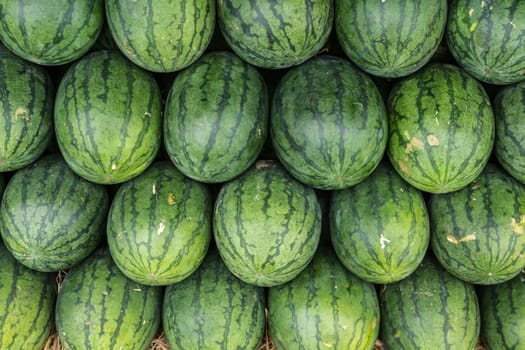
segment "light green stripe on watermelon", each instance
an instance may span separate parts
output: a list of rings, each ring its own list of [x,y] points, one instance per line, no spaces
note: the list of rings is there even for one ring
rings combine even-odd
[[[60,83],[55,101],[54,117],[56,137],[60,150],[69,166],[79,175],[95,183],[108,184],[121,183],[138,175],[152,163],[160,147],[161,139],[161,100],[160,91],[153,76],[136,66],[114,51],[98,51],[85,56],[68,69]]]
[[[112,0],[105,3],[108,23],[111,32],[119,48],[131,61],[145,69],[156,72],[173,72],[185,68],[198,59],[204,52],[211,40],[215,26],[215,1],[209,0],[176,1],[172,0],[121,1]]]

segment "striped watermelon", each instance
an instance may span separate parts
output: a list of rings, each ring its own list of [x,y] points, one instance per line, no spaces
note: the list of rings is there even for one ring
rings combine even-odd
[[[105,2],[107,17],[107,23],[118,47],[130,60],[141,67],[151,71],[160,72],[173,72],[188,66],[202,55],[211,40],[215,25],[215,0],[178,1],[168,0],[143,1],[129,0],[108,0]]]
[[[495,164],[489,163],[479,177],[468,186],[455,192],[441,195],[431,195],[429,199],[429,210],[431,222],[431,246],[437,258],[446,269],[457,277],[471,283],[482,284],[491,284],[500,283],[515,277],[525,266],[525,187],[505,172]]]
[[[104,225],[109,205],[109,198],[105,187],[90,182],[76,175],[59,155],[54,154],[45,156],[29,166],[21,169],[14,173],[7,185],[0,204],[0,234],[8,250],[24,265],[36,270],[48,272],[68,269],[86,258],[98,245],[104,237]]]
[[[139,283],[149,285],[166,285],[178,282],[188,276],[200,265],[206,253],[211,239],[212,203],[211,193],[205,185],[185,177],[168,161],[154,163],[146,171],[119,187],[113,198],[107,221],[107,240],[111,254],[117,265],[127,277]]]
[[[405,76],[416,71],[428,62],[436,51],[444,34],[447,18],[447,0],[374,1],[360,0],[340,0],[335,2],[336,8],[335,27],[338,40],[344,52],[354,63],[367,72],[377,76],[392,78]]]
[[[78,1],[64,0],[40,0],[36,1],[20,0],[3,0],[0,4],[0,40],[13,52],[26,60],[43,65],[60,65],[71,62],[85,54],[95,42],[102,28],[104,21],[104,0],[82,0]]]
[[[493,285],[480,287],[480,292],[481,328],[481,336],[488,349],[521,349],[525,348],[525,302],[525,269],[521,273],[509,281]]]
[[[120,183],[130,179],[141,173],[153,162],[161,143],[161,100],[160,91],[154,77],[136,66],[114,51],[98,51],[85,56],[68,69],[60,82],[55,101],[54,119],[57,143],[67,163],[76,173],[90,181],[102,184],[111,184]]]
[[[425,201],[421,192],[404,181],[385,160],[368,178],[355,186],[339,191],[334,191],[331,197],[329,215],[331,239],[335,251],[342,262],[349,270],[364,280],[375,283],[390,283],[403,279],[416,269],[424,257],[428,247],[430,233],[429,218]]]
[[[380,337],[388,349],[420,349],[447,350],[452,349],[471,350],[475,348],[480,331],[480,311],[477,297],[474,287],[470,284],[458,279],[446,271],[430,254],[423,261],[416,271],[401,281],[386,285],[382,288],[379,296],[381,311]]]
[[[268,320],[269,330],[277,349],[287,350],[298,349],[350,349],[354,350],[367,349],[373,349],[375,341],[379,331],[379,309],[378,298],[373,285],[360,279],[348,271],[339,261],[331,249],[321,245],[309,266],[298,277],[287,283],[268,288]]]
[[[487,0],[483,1],[465,0],[454,0],[450,1],[446,37],[448,46],[456,61],[468,72],[481,81],[493,84],[507,84],[525,81],[525,29],[523,25],[525,21],[525,2],[521,0]]]
[[[445,193],[454,191],[464,187],[476,178],[483,169],[491,154],[494,137],[494,118],[490,100],[482,85],[461,69],[453,65],[434,63],[403,79],[391,89],[388,100],[389,122],[389,142],[387,148],[387,154],[393,165],[403,179],[418,189],[433,193]]]
[[[163,306],[163,329],[172,350],[203,349],[228,350],[232,349],[255,350],[260,343],[265,329],[265,294],[263,288],[244,283],[233,275],[224,264],[216,250],[211,250],[202,264],[196,272],[183,281],[168,286],[165,291]]]
[[[217,4],[217,19],[220,30],[232,50],[249,63],[259,67],[272,69],[285,68],[300,64],[318,53],[327,41],[332,30],[334,13],[333,0],[315,1],[291,0],[257,0],[253,1],[233,0],[219,0]]]
[[[495,129],[495,134],[494,153],[497,159],[504,169],[516,179],[525,185],[525,151],[523,148],[525,136],[525,125],[523,121],[525,118],[525,80],[524,82],[504,87],[499,90],[494,99]]]
[[[56,296],[54,274],[44,273],[27,268],[14,259],[14,258],[0,241],[0,306],[0,349],[42,350],[46,341],[49,336],[54,325],[54,309]]]
[[[233,53],[224,51],[208,52],[199,60],[176,76],[170,90],[165,107],[163,136],[165,147],[170,158],[180,171],[190,178],[203,182],[215,183],[227,181],[237,176],[253,164],[266,140],[269,108],[269,99],[266,85],[260,73],[253,67],[243,61]]]
[[[56,326],[58,335],[65,349],[75,350],[98,349],[119,350],[123,349],[146,350],[158,331],[161,320],[162,291],[160,287],[145,286],[132,281],[123,275],[113,261],[108,250],[104,248],[98,248],[92,255],[79,265],[69,271],[63,281],[56,303]]]
[[[287,170],[296,178],[307,185],[321,189],[339,189],[346,188],[363,180],[374,170],[383,156],[387,143],[387,116],[386,109],[378,89],[370,78],[344,59],[328,55],[321,55],[289,70],[280,81],[273,95],[270,123],[270,132],[272,144],[278,157]]]
[[[244,282],[261,286],[273,286],[289,281],[298,275],[312,259],[319,243],[321,231],[321,208],[314,190],[291,177],[277,161],[267,160],[259,160],[248,170],[238,177],[224,184],[221,188],[216,199],[213,217],[213,228],[215,240],[220,254],[229,270]]]

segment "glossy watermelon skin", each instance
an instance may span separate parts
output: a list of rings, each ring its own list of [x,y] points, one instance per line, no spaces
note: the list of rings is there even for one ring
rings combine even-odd
[[[117,45],[124,55],[138,66],[154,72],[175,72],[188,66],[199,58],[204,52],[211,40],[215,26],[215,1],[211,0],[178,1],[168,0],[159,0],[144,2],[129,0],[122,1],[112,0],[105,2],[108,24]]]
[[[488,349],[523,349],[525,342],[525,334],[523,331],[525,328],[525,305],[522,300],[525,300],[525,271],[522,272],[509,281],[494,285],[487,286],[483,286],[480,291],[480,308],[482,316],[481,325],[481,336]]]
[[[483,86],[459,67],[450,64],[432,63],[398,82],[392,89],[388,97],[387,105],[389,116],[389,140],[386,152],[393,166],[404,180],[420,190],[432,193],[448,193],[466,186],[478,176],[488,161],[493,148],[495,128],[494,116],[490,100]]]
[[[39,272],[31,269],[19,263],[10,253],[1,242],[0,245],[0,300],[1,307],[0,312],[0,349],[17,349],[38,350],[42,349],[54,326],[54,310],[56,295],[54,274]]]
[[[480,312],[478,300],[474,287],[470,284],[458,279],[446,271],[430,254],[414,272],[403,280],[383,286],[379,295],[381,315],[380,338],[388,349],[474,349],[477,343],[480,331]]]
[[[340,0],[335,2],[336,7],[335,26],[338,40],[345,54],[358,66],[367,72],[380,77],[393,78],[407,76],[424,66],[431,58],[436,51],[444,34],[447,20],[447,0],[428,0],[390,1]]]
[[[140,174],[154,161],[161,144],[161,97],[159,88],[153,76],[130,62],[116,51],[97,51],[85,56],[68,69],[59,84],[55,101],[54,119],[57,142],[60,150],[69,166],[79,175],[90,181],[101,184],[114,184],[126,181]]]
[[[233,275],[222,261],[216,250],[211,250],[199,268],[193,274],[183,281],[168,286],[165,291],[163,305],[163,329],[172,350],[200,349],[219,349],[223,350],[238,349],[255,350],[260,345],[265,328],[265,293],[263,288],[248,284],[240,280]]]
[[[159,287],[145,286],[132,281],[124,276],[112,260],[109,251],[105,248],[99,248],[88,258],[69,272],[64,279],[57,299],[55,312],[57,333],[64,347],[71,350],[90,349],[109,349],[113,350],[126,349],[146,350],[155,336],[161,321],[162,289]]]
[[[218,25],[224,38],[234,52],[249,63],[258,67],[272,69],[287,68],[301,63],[312,57],[322,49],[328,39],[333,27],[334,7],[332,0],[319,1],[281,0],[258,0],[254,1],[232,0],[220,0],[217,4],[217,11]]]
[[[505,170],[520,182],[525,184],[525,150],[523,147],[523,140],[525,136],[525,127],[522,122],[525,117],[525,82],[510,85],[500,89],[494,99],[495,129],[495,134],[494,153],[498,161]]]
[[[41,158],[29,166],[15,172],[8,182],[0,204],[0,234],[7,248],[16,259],[26,266],[39,271],[50,272],[68,269],[77,264],[93,252],[103,239],[105,231],[104,226],[109,205],[109,196],[105,187],[90,182],[76,175],[67,165],[60,155],[52,154]]]
[[[441,264],[455,276],[468,282],[482,285],[500,283],[513,278],[525,267],[525,237],[523,233],[525,224],[525,188],[496,164],[490,162],[480,175],[468,186],[458,191],[442,195],[432,195],[429,199],[429,210],[431,221],[431,247]]]
[[[478,79],[491,84],[504,85],[519,82],[525,80],[525,31],[520,24],[525,22],[525,2],[518,0],[491,0],[485,1],[461,0],[454,0],[450,2],[446,38],[447,45],[457,62],[468,72]]]
[[[240,176],[224,184],[218,193],[214,207],[213,226],[214,237],[220,254],[229,270],[244,282],[265,287],[281,284],[294,278],[306,267],[314,255],[320,240],[321,230],[321,208],[314,190],[291,177],[278,161],[260,160],[253,166]]]
[[[373,285],[360,279],[348,271],[339,261],[332,250],[327,246],[320,246],[313,259],[306,269],[295,279],[282,285],[268,288],[268,320],[269,330],[276,347],[283,350],[332,348],[337,349],[373,349],[379,330],[379,323],[380,319],[378,298]]]
[[[333,192],[330,199],[329,217],[331,241],[337,255],[346,268],[362,279],[374,283],[380,284],[396,282],[408,276],[418,267],[425,255],[429,244],[430,234],[429,217],[424,197],[421,192],[404,181],[396,172],[388,162],[384,160],[370,176],[355,186],[342,190]]]
[[[14,53],[28,61],[42,65],[61,65],[71,62],[85,54],[95,42],[102,28],[104,20],[104,0],[71,1],[67,0],[48,0],[32,1],[4,0],[0,5],[0,40]]]
[[[167,153],[177,168],[188,177],[205,183],[218,183],[228,181],[242,173],[255,162],[266,140],[268,131],[269,97],[265,81],[256,68],[243,61],[235,53],[224,51],[213,51],[207,53],[192,65],[178,74],[174,79],[165,106],[163,136]]]
[[[207,186],[183,176],[169,161],[160,161],[151,165],[146,171],[119,187],[113,198],[107,220],[107,240],[111,254],[117,265],[127,277],[139,283],[149,285],[167,285],[181,281],[195,271],[205,257],[212,235],[212,200],[211,193]]]

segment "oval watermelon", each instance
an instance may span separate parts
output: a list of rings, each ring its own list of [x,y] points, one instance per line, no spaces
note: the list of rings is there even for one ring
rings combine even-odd
[[[205,185],[185,177],[168,161],[153,163],[145,172],[121,185],[113,197],[107,221],[107,240],[111,254],[117,265],[127,277],[142,284],[151,285],[167,285],[181,281],[195,271],[204,258],[211,240],[212,204],[211,193]]]

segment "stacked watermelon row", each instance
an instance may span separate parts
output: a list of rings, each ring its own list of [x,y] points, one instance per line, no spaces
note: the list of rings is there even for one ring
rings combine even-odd
[[[41,349],[54,326],[66,349],[146,349],[160,329],[165,331],[171,349],[256,349],[267,327],[278,349],[350,348],[371,349],[379,337],[390,349],[473,349],[480,335],[490,349],[523,348],[525,341],[525,217],[525,133],[521,121],[525,116],[525,4],[518,0],[490,1],[270,1],[210,0],[137,2],[108,0],[42,1],[4,0],[0,5],[0,220],[0,305],[0,348]],[[58,271],[67,275],[57,291],[53,277]]]

